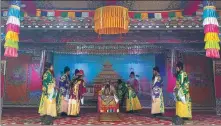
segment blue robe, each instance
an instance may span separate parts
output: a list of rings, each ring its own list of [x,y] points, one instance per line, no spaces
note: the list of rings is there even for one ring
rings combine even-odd
[[[151,114],[157,114],[164,113],[164,107],[163,94],[163,90],[162,88],[163,84],[162,86],[163,81],[160,75],[156,75],[153,81],[152,92],[152,105]]]

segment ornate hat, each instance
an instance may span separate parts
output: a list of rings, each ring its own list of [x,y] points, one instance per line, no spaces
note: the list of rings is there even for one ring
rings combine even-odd
[[[79,70],[79,74],[77,75],[84,75],[84,71],[83,70]]]

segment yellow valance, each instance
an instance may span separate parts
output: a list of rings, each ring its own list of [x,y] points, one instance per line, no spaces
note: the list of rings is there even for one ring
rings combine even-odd
[[[128,9],[124,7],[118,6],[104,6],[106,7],[102,7],[95,10],[94,19],[95,27],[94,29],[96,33],[101,34],[118,34],[127,33],[129,29],[128,28],[129,20]]]

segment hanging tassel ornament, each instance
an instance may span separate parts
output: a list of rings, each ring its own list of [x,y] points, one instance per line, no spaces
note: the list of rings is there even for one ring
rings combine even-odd
[[[15,0],[13,0],[11,3],[8,13],[8,19],[6,25],[6,34],[4,48],[5,46],[5,51],[4,56],[9,57],[18,57],[18,46],[19,38],[19,34],[20,28],[19,30],[20,24],[20,11],[21,1]]]
[[[219,25],[217,19],[216,9],[213,3],[214,2],[206,1],[208,0],[204,1],[203,0],[204,9],[203,13],[203,17],[204,21],[203,22],[205,37],[204,37],[206,53],[206,56],[212,58],[220,58],[219,49],[220,51],[219,41],[220,43],[219,34]]]

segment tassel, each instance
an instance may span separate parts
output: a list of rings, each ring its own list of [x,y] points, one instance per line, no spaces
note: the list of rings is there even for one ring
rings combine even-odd
[[[216,11],[213,9],[206,9],[205,11],[204,9],[203,15],[203,19],[205,19],[209,17],[212,17],[217,18]]]
[[[20,41],[19,40],[19,38],[18,33],[11,31],[9,31],[8,33],[7,31],[6,38],[5,37],[6,41],[9,40],[16,42]]]
[[[13,16],[9,16],[7,21],[6,24],[7,25],[11,23],[11,24],[18,25],[20,28],[20,21],[17,17]]]
[[[220,58],[219,52],[220,48],[219,43],[220,42],[219,35],[219,25],[217,20],[216,9],[213,3],[209,1],[203,1],[204,9],[203,13],[203,17],[204,21],[203,20],[204,31],[205,35],[204,40],[206,42],[205,46],[206,52],[206,56],[212,58]]]
[[[219,42],[220,40],[218,34],[215,32],[208,32],[210,33],[206,33],[204,39],[205,42],[210,41]]]
[[[5,47],[5,51],[4,56],[9,57],[18,57],[18,53],[17,52],[18,48],[19,36],[20,18],[20,11],[21,1],[13,0],[11,3],[11,5],[8,12],[8,19],[6,23],[7,27],[6,25],[6,33],[7,31],[6,35],[5,40],[6,41],[4,47]]]
[[[212,17],[207,17],[209,18],[205,18],[203,22],[203,26],[207,25],[212,24],[219,26],[217,19],[218,18]]]
[[[209,32],[217,32],[215,33],[219,34],[219,27],[216,25],[210,24],[212,25],[205,25],[204,28],[204,32],[205,34]]]
[[[7,25],[6,29],[6,33],[10,31],[11,31],[15,32],[19,34],[20,33],[20,29],[18,25],[15,25],[10,23],[10,24]]]

